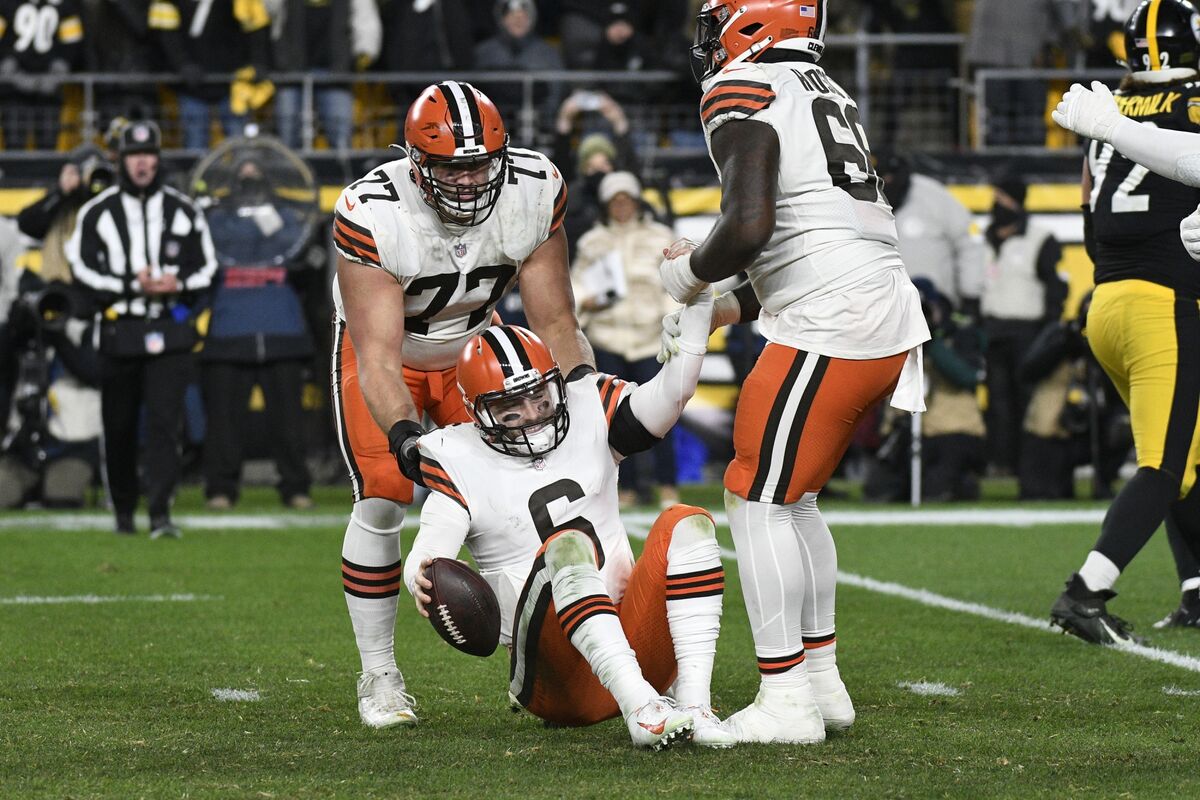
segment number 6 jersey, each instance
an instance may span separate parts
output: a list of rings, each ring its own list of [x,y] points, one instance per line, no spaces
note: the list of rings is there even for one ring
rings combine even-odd
[[[506,166],[506,180],[493,213],[479,226],[446,226],[423,200],[409,174],[410,162],[405,158],[386,163],[344,189],[334,208],[333,239],[339,254],[350,261],[385,270],[405,287],[405,319],[404,366],[425,371],[451,368],[468,339],[490,324],[496,304],[515,283],[523,261],[561,227],[566,208],[567,189],[557,169],[542,153],[509,147]],[[338,320],[345,320],[337,281],[332,288]]]
[[[779,139],[780,152],[775,230],[766,247],[747,271],[763,310],[760,322],[764,335],[773,342],[824,355],[855,359],[884,357],[906,350],[929,338],[916,296],[899,254],[894,216],[874,169],[855,101],[815,63],[784,50],[769,50],[758,63],[742,62],[726,68],[704,82],[700,113],[710,150],[713,132],[730,120],[752,120],[770,125]]]

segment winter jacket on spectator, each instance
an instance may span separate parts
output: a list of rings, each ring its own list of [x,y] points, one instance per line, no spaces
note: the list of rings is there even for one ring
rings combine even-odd
[[[384,49],[381,66],[386,71],[430,71],[471,69],[473,62],[473,43],[470,25],[465,23],[468,17],[462,0],[384,0],[380,7],[384,28]]]
[[[272,52],[274,68],[281,71],[300,71],[313,68],[327,69],[334,72],[350,72],[362,65],[373,63],[380,55],[383,36],[382,24],[376,0],[265,0],[272,22]]]
[[[901,256],[910,275],[914,277],[927,277],[957,308],[964,299],[978,301],[982,294],[984,282],[985,250],[982,238],[971,233],[971,213],[939,182],[921,174],[912,174],[903,197],[895,197],[891,183],[886,190],[895,212]]]
[[[213,100],[228,94],[228,86],[201,83],[206,75],[236,72],[246,66],[253,66],[258,74],[266,73],[269,64],[270,22],[263,0],[233,0],[229,2],[194,2],[190,0],[152,0],[148,25],[158,36],[169,65],[181,74],[188,94]]]

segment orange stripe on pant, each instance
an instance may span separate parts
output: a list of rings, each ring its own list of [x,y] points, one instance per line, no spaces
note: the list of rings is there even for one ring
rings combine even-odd
[[[413,484],[401,474],[395,459],[390,451],[386,433],[382,431],[369,412],[359,384],[356,355],[344,323],[335,323],[335,342],[341,342],[335,356],[332,379],[335,383],[334,407],[344,455],[351,475],[355,501],[371,497],[380,497],[407,504],[413,500]],[[404,378],[419,414],[427,413],[438,426],[470,421],[456,382],[455,368],[428,372],[404,368]]]
[[[725,472],[725,488],[744,499],[781,504],[797,502],[804,493],[818,491],[824,486],[845,453],[854,430],[866,412],[894,389],[907,353],[869,360],[849,360],[821,356],[774,343],[767,345],[742,388],[737,407],[734,428],[735,457]]]
[[[661,693],[674,682],[677,669],[666,613],[666,590],[667,552],[675,526],[685,517],[695,514],[710,516],[704,509],[677,504],[660,514],[649,533],[643,552],[632,570],[625,594],[617,608],[623,630],[637,658],[645,679]],[[597,679],[586,660],[564,635],[552,602],[541,629],[535,664],[525,668],[535,670],[535,683],[526,708],[538,717],[560,724],[574,726],[589,725],[617,716],[619,711],[616,701]]]

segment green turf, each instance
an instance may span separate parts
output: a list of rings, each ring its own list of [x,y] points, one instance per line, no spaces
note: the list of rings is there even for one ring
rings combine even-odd
[[[0,529],[0,597],[193,593],[209,597],[195,602],[0,606],[0,798],[630,797],[1194,797],[1200,795],[1197,725],[1200,697],[1166,695],[1162,688],[1200,689],[1200,674],[1043,633],[845,586],[839,592],[839,659],[860,718],[851,732],[811,747],[746,747],[721,753],[681,749],[655,755],[634,751],[616,720],[589,729],[552,730],[506,709],[507,660],[474,659],[448,648],[404,600],[397,632],[404,672],[420,704],[422,725],[414,731],[368,731],[359,724],[354,703],[355,651],[339,584],[340,526],[289,531],[192,531],[179,542],[120,538],[108,533]],[[1096,536],[1092,525],[1026,527],[835,527],[842,570],[1041,618]],[[724,713],[752,700],[757,682],[740,589],[731,578],[714,680],[714,699]],[[1113,609],[1146,630],[1178,600],[1166,543],[1156,538],[1122,579]],[[1200,632],[1154,635],[1155,645],[1200,657]],[[897,686],[902,681],[941,682],[961,691],[957,697],[919,696]],[[269,492],[250,492],[237,511],[274,513],[279,503]],[[260,702],[217,702],[212,688],[258,690]],[[318,514],[345,511],[341,492],[318,493]],[[697,489],[687,499],[715,501],[720,491]],[[190,492],[180,509],[193,514],[200,501]]]

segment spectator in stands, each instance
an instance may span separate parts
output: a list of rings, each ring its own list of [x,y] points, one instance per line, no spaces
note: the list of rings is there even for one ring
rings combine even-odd
[[[432,72],[458,71],[472,69],[474,44],[465,0],[381,0],[380,10],[384,28],[384,44],[381,66],[385,71]],[[399,106],[406,108],[424,85],[398,85],[391,88]]]
[[[184,0],[156,0],[151,9],[150,26],[157,35],[170,66],[180,76],[181,84],[177,92],[184,147],[190,150],[206,150],[209,146],[210,112],[216,106],[225,137],[234,137],[243,133],[247,112],[263,105],[273,92],[273,85],[261,79],[269,64],[270,22],[263,0],[240,0],[236,2],[188,2]],[[217,83],[208,78],[232,73],[236,76],[232,84]]]
[[[561,4],[561,36],[566,63],[570,68],[590,70],[600,68],[601,50],[609,50],[605,63],[610,69],[616,56],[615,51],[625,49],[640,39],[635,27],[640,0],[564,0]]]
[[[82,7],[86,32],[84,66],[90,72],[115,73],[131,77],[168,70],[170,64],[164,58],[157,38],[150,35],[150,4],[142,0],[83,0]],[[101,127],[106,126],[114,117],[146,118],[154,115],[158,102],[156,86],[150,83],[142,84],[122,80],[112,83],[95,85],[95,101]]]
[[[301,404],[304,367],[314,348],[298,293],[289,282],[289,271],[305,268],[304,264],[279,263],[293,241],[307,235],[302,214],[276,195],[256,158],[248,155],[237,164],[235,189],[207,213],[212,236],[222,264],[212,305],[212,315],[201,356],[207,425],[205,445],[205,490],[209,509],[230,509],[238,499],[248,422],[247,408],[254,385],[261,387],[266,405],[265,420],[280,480],[279,491],[283,504],[296,509],[311,507]]]
[[[1053,0],[975,0],[972,21],[965,54],[968,65],[975,71],[991,68],[1018,69],[1052,66],[1049,56],[1051,47],[1062,41],[1066,33]],[[1014,145],[1043,146],[1047,132],[1044,117],[1046,102],[1045,80],[1033,78],[1006,78],[987,81],[984,86],[986,106],[986,125],[981,135],[986,145]]]
[[[942,104],[935,111],[929,102],[912,102],[914,96],[929,98],[948,95],[946,88],[959,71],[959,46],[936,44],[895,45],[889,60],[891,68],[872,107],[873,115],[881,113],[880,140],[904,147],[930,147],[930,135],[943,130],[949,137],[941,144],[950,145],[956,142],[957,115],[953,102]],[[871,4],[869,31],[897,34],[940,34],[953,32],[951,3],[941,0],[890,0]]]
[[[376,0],[271,0],[273,60],[276,70],[293,72],[306,71],[316,76],[365,70],[379,58],[384,34]],[[353,116],[353,100],[350,87],[345,85],[316,84],[314,94],[317,115],[330,148],[344,150],[350,148]],[[279,136],[289,148],[299,148],[302,142],[301,119],[302,87],[294,84],[278,87],[275,108]]]
[[[475,68],[482,70],[499,71],[563,70],[563,62],[557,50],[535,33],[537,11],[533,0],[498,0],[495,5],[495,15],[498,21],[499,29],[496,35],[477,45],[474,52]],[[498,83],[487,88],[487,93],[498,106],[505,119],[521,120],[516,130],[536,127],[538,119],[526,120],[523,115],[523,103],[524,89],[520,83]],[[535,115],[548,119],[559,107],[562,91],[558,83],[549,85],[537,84],[533,98]]]
[[[665,292],[658,274],[663,251],[677,238],[672,230],[656,221],[641,199],[641,184],[631,172],[619,171],[607,174],[600,183],[598,195],[604,210],[602,219],[580,239],[572,277],[582,327],[594,349],[598,371],[642,384],[658,374],[662,318],[678,307]],[[626,459],[619,473],[622,505],[653,502],[653,491],[656,487],[663,507],[679,502],[676,485],[676,467],[672,436],[668,434],[649,451]],[[650,455],[654,461],[653,480],[646,474]]]
[[[599,184],[603,177],[617,169],[632,169],[635,160],[631,142],[629,122],[621,105],[604,92],[576,91],[563,102],[556,117],[553,161],[564,173],[571,195],[564,224],[572,255],[579,237],[593,226],[600,217]],[[573,139],[578,134],[582,137],[573,149]]]
[[[40,273],[43,280],[71,282],[71,269],[65,253],[65,244],[74,231],[78,210],[89,200],[114,183],[114,176],[111,163],[94,147],[86,146],[75,151],[67,162],[61,167],[57,183],[41,198],[23,209],[17,217],[17,224],[23,234],[42,243],[42,264]]]
[[[0,117],[3,121],[5,150],[24,150],[31,141],[36,150],[53,150],[57,148],[62,102],[62,78],[82,63],[84,36],[79,0],[8,0],[0,6],[0,82]]]
[[[217,266],[204,216],[186,196],[164,185],[160,166],[161,132],[153,122],[135,120],[121,130],[118,184],[99,194],[82,209],[66,250],[76,282],[87,289],[95,306],[103,312],[100,335],[102,412],[108,485],[119,534],[134,534],[134,514],[139,494],[139,427],[144,437],[143,475],[149,507],[152,538],[178,537],[180,532],[170,519],[170,506],[179,476],[179,447],[185,391],[189,380],[197,336],[193,322],[196,305],[210,285]]]
[[[985,254],[982,239],[972,233],[971,213],[936,179],[914,172],[911,162],[906,156],[894,151],[883,151],[877,158],[877,172],[884,181],[886,194],[895,214],[901,255],[910,276],[928,278],[941,296],[947,298],[955,309],[977,318],[983,285]]]
[[[922,297],[922,306],[933,337],[924,347],[926,369],[927,411],[921,416],[922,498],[933,501],[976,500],[980,497],[979,479],[985,467],[985,427],[976,392],[984,377],[984,337],[978,325],[969,318],[955,314],[950,300],[926,277],[912,279]],[[907,500],[910,495],[911,456],[911,416],[887,410],[884,442],[879,450],[877,462],[871,465],[864,489],[865,496],[871,500],[893,502]]]
[[[995,182],[992,219],[986,231],[988,263],[981,305],[987,342],[988,433],[989,451],[997,464],[1015,474],[1019,463],[1020,433],[1034,386],[1021,379],[1019,366],[1045,322],[1061,318],[1068,285],[1056,271],[1062,252],[1060,244],[1048,230],[1030,222],[1024,206],[1027,187],[1021,179],[1010,178]]]

